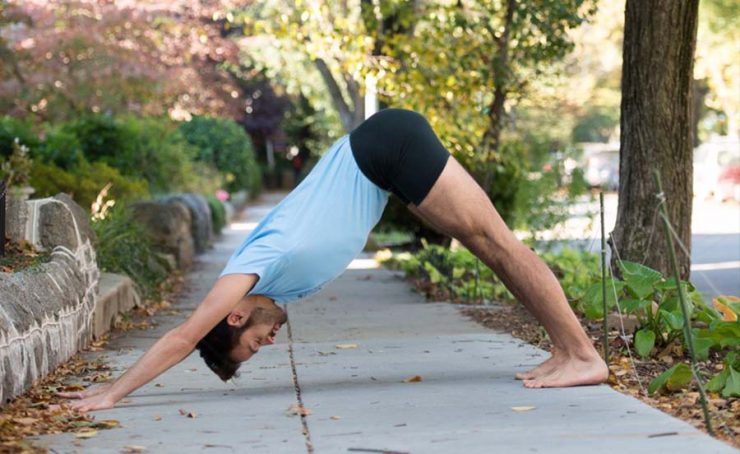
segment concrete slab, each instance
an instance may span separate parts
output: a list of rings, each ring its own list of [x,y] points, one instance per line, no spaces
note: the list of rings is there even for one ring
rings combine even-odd
[[[140,297],[137,292],[133,282],[128,276],[118,274],[101,272],[98,287],[98,295],[93,313],[93,335],[96,339],[101,337],[109,331],[117,315],[129,311],[140,304]]]

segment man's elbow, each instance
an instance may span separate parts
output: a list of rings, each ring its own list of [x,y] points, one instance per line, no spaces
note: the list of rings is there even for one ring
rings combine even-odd
[[[167,343],[169,345],[173,348],[188,354],[194,350],[199,340],[200,339],[195,339],[183,332],[178,327],[167,332],[163,338]]]

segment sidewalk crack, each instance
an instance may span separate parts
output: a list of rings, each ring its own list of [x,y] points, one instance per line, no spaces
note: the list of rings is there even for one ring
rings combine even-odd
[[[287,327],[287,331],[289,352],[289,357],[292,371],[293,381],[297,403],[301,409],[305,409],[302,399],[301,392],[294,355],[292,329],[289,316],[286,323]],[[303,433],[308,454],[313,454],[314,450],[306,417],[303,413],[300,416],[303,429]],[[288,313],[287,305],[282,305],[286,313]]]

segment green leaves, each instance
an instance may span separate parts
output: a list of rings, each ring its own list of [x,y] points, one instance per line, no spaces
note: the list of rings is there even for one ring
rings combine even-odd
[[[684,363],[679,363],[666,371],[654,379],[649,385],[648,390],[649,394],[653,394],[657,391],[665,389],[665,390],[673,392],[684,388],[689,384],[692,378],[692,373],[690,367]]]
[[[639,299],[643,299],[651,295],[654,291],[654,284],[660,282],[663,278],[660,272],[640,264],[627,261],[621,261],[619,267],[623,278],[628,288],[635,297]]]
[[[651,308],[653,302],[650,300],[643,300],[628,299],[619,302],[621,310],[627,314],[644,313]]]
[[[582,302],[584,312],[587,318],[591,320],[598,320],[604,318],[603,302],[602,287],[601,283],[597,283],[588,288]],[[618,280],[609,278],[606,281],[607,290],[606,295],[607,305],[607,309],[613,308],[616,304],[616,295],[624,288],[624,283]]]
[[[648,357],[651,351],[655,344],[656,336],[654,332],[650,330],[643,329],[638,331],[635,335],[635,347],[639,355],[644,358]]]
[[[445,276],[440,273],[432,264],[428,262],[424,262],[424,268],[427,272],[429,276],[431,283],[438,284],[446,281]]]
[[[727,355],[724,361],[725,369],[710,380],[706,386],[707,390],[714,392],[721,392],[722,397],[740,397],[740,361],[738,361],[737,356],[733,351]]]

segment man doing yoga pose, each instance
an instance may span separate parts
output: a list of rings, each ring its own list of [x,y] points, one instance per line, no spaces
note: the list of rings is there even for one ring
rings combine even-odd
[[[608,369],[579,323],[553,273],[536,254],[518,240],[508,228],[485,193],[441,143],[424,117],[413,111],[387,108],[369,118],[349,134],[339,139],[322,157],[306,178],[263,219],[234,253],[211,290],[189,318],[163,336],[130,368],[113,383],[64,396],[81,399],[71,405],[82,411],[110,408],[122,398],[181,361],[197,348],[210,368],[225,381],[234,375],[240,363],[246,361],[264,345],[272,343],[276,332],[285,321],[285,312],[274,303],[287,303],[313,294],[339,275],[363,248],[369,233],[379,220],[391,192],[399,197],[413,213],[440,231],[459,240],[499,276],[509,290],[544,326],[554,346],[551,357],[531,371],[516,375],[526,387],[535,388],[599,384],[607,379]]]

